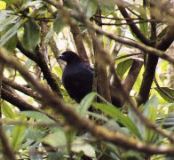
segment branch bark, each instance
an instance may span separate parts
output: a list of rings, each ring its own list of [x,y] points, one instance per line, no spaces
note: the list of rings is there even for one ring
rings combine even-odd
[[[135,22],[134,24],[131,18],[124,7],[120,5],[118,5],[118,7],[121,13],[125,19],[127,23],[132,31],[141,42],[149,46],[151,46],[151,44],[150,40],[145,37],[136,25]]]
[[[9,87],[13,87],[12,88],[17,90],[35,99],[40,101],[41,99],[39,95],[35,92],[33,92],[31,88],[28,88],[17,83],[16,83],[13,81],[6,78],[3,78],[3,84],[5,84],[9,86]]]
[[[41,69],[43,73],[44,77],[47,81],[53,91],[54,91],[61,97],[62,97],[61,92],[56,81],[56,80],[49,69],[44,57],[40,52],[38,47],[37,46],[36,53],[32,53],[24,49],[22,45],[18,42],[17,47],[23,54],[35,62]]]
[[[120,146],[126,149],[130,149],[135,150],[146,153],[151,154],[159,153],[160,154],[174,154],[174,149],[173,147],[162,145],[164,146],[159,146],[147,144],[145,144],[137,140],[132,137],[130,138],[118,132],[113,132],[102,127],[94,124],[94,123],[88,120],[77,115],[77,113],[71,109],[72,108],[64,104],[56,94],[50,91],[38,82],[34,77],[30,75],[25,67],[24,67],[17,61],[11,56],[9,57],[6,53],[5,55],[3,50],[0,50],[0,61],[2,61],[9,66],[19,71],[24,78],[31,83],[38,92],[42,97],[43,102],[49,105],[55,112],[56,113],[61,113],[66,119],[69,124],[76,128],[80,130],[86,130],[92,133],[98,139],[107,141]]]
[[[71,30],[76,46],[79,56],[86,62],[89,63],[89,60],[84,46],[82,37],[80,31],[80,30],[77,25],[73,24],[71,24],[70,28],[71,26]]]
[[[149,55],[147,59],[146,69],[144,75],[144,76],[140,89],[138,97],[138,103],[141,104],[146,102],[149,96],[150,91],[151,87],[154,77],[159,57],[154,55]],[[170,46],[174,39],[174,33],[173,26],[169,26],[167,32],[164,36],[159,43],[156,44],[156,48],[160,50],[164,51]]]
[[[12,93],[6,89],[4,88],[2,88],[2,99],[6,100],[7,101],[13,105],[17,107],[22,111],[29,110],[34,110],[35,107],[34,107],[26,102],[21,98],[19,98],[21,97],[17,95]]]

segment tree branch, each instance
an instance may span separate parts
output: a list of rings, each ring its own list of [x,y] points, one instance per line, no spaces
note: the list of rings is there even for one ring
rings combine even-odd
[[[30,110],[34,110],[35,107],[34,107],[26,102],[21,98],[20,99],[19,95],[12,93],[6,89],[4,88],[2,88],[2,99],[6,100],[7,101],[13,105],[18,107],[21,111]]]
[[[143,63],[143,62],[136,60],[134,60],[132,65],[130,69],[126,78],[123,83],[123,86],[127,92],[127,93],[131,93],[130,92],[134,84],[135,83],[139,73],[142,67]]]
[[[17,83],[16,83],[13,81],[6,78],[3,78],[3,84],[5,84],[23,93],[35,99],[40,101],[41,99],[39,95],[37,93],[33,92],[31,88],[28,88]]]
[[[70,25],[72,26],[70,26],[73,37],[76,45],[77,50],[79,55],[85,62],[89,63],[88,57],[84,46],[82,37],[80,31],[80,30],[77,25],[73,24]]]
[[[42,97],[43,102],[49,105],[55,112],[56,113],[61,113],[66,119],[69,124],[74,127],[80,130],[86,130],[90,132],[96,137],[101,140],[104,140],[120,146],[126,149],[130,149],[135,150],[146,153],[151,154],[159,153],[160,154],[174,154],[174,148],[169,146],[165,146],[165,145],[160,146],[145,144],[133,138],[130,138],[118,132],[113,132],[107,129],[100,126],[96,125],[92,122],[84,118],[78,116],[76,112],[71,109],[72,108],[68,106],[63,103],[57,95],[50,91],[42,85],[32,76],[28,73],[27,69],[20,64],[16,59],[11,56],[9,58],[8,54],[4,54],[5,51],[1,49],[0,52],[0,61],[2,61],[9,66],[19,71],[24,78],[31,83],[38,92]]]
[[[121,13],[125,19],[127,23],[132,31],[141,42],[149,46],[151,46],[151,44],[150,40],[149,40],[144,36],[136,25],[132,20],[131,18],[124,7],[120,5],[118,5],[118,7]]]
[[[138,102],[139,104],[144,103],[146,102],[149,96],[150,91],[151,87],[154,77],[158,60],[159,57],[155,55],[149,55],[147,59],[146,69],[144,75],[144,76],[140,89],[138,97]],[[164,51],[170,46],[174,39],[174,33],[173,26],[169,26],[167,32],[161,40],[156,46],[157,49]]]
[[[3,130],[2,125],[0,125],[0,139],[2,146],[2,150],[4,157],[5,157],[9,160],[16,160],[15,155],[12,149],[6,136]]]
[[[17,47],[21,52],[29,58],[33,60],[41,69],[43,73],[44,77],[45,78],[52,89],[54,91],[61,97],[62,97],[60,90],[56,81],[48,67],[43,56],[40,52],[37,46],[36,53],[32,53],[24,49],[22,45],[18,42]]]

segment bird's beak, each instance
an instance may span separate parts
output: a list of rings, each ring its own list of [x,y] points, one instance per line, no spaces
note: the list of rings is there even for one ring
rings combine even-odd
[[[62,59],[63,56],[61,55],[59,55],[57,59]]]
[[[62,63],[66,62],[65,57],[66,56],[60,55],[57,57],[58,62],[60,59],[61,63]]]
[[[64,56],[63,55],[59,55],[57,59],[60,60],[64,60]]]

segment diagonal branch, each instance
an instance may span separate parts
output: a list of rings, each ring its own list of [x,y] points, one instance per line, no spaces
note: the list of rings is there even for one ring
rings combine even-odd
[[[0,126],[0,140],[2,147],[2,151],[4,158],[6,158],[10,160],[16,160],[16,158],[13,150],[12,147],[11,147],[6,135],[4,131],[3,132],[3,127],[1,123]],[[2,105],[1,97],[2,99],[2,84],[3,74],[4,68],[4,64],[2,61],[0,64],[0,100]],[[2,118],[2,114],[0,117]]]
[[[88,57],[84,46],[82,36],[80,32],[80,30],[78,26],[74,24],[73,24],[70,26],[73,37],[76,45],[77,50],[79,55],[85,62],[89,63]]]
[[[134,23],[124,7],[120,5],[118,5],[118,7],[121,13],[125,19],[127,23],[132,31],[141,42],[149,46],[151,46],[151,44],[150,40],[149,40],[144,36],[135,23]]]
[[[152,56],[148,56],[146,67],[145,74],[144,72],[144,77],[140,89],[138,97],[138,100],[139,104],[144,103],[146,102],[149,96],[150,91],[151,87],[155,74],[156,68],[158,61],[159,57],[155,55],[150,55]],[[161,40],[156,46],[157,49],[164,51],[170,46],[174,39],[174,33],[173,26],[169,26],[167,32]]]
[[[18,107],[21,111],[30,110],[35,110],[33,109],[37,107],[34,107],[30,104],[26,102],[16,94],[13,93],[7,90],[7,88],[2,88],[2,99],[6,100],[7,101],[13,105]]]
[[[142,61],[134,60],[132,65],[125,80],[124,79],[123,85],[125,89],[127,92],[127,93],[131,93],[130,92],[134,84],[135,83],[139,73],[142,67],[143,63]]]
[[[13,81],[6,78],[3,78],[3,84],[5,84],[13,88],[14,89],[19,91],[35,99],[40,101],[41,100],[39,95],[37,93],[33,92],[31,88],[28,88],[17,83]]]
[[[37,46],[36,53],[32,53],[28,51],[22,46],[20,42],[18,42],[17,47],[23,54],[35,62],[41,69],[43,73],[44,77],[47,81],[53,91],[54,91],[61,97],[62,97],[61,92],[59,88],[55,78],[52,74],[49,68],[48,67],[47,63],[45,61],[44,57],[40,52]]]
[[[120,146],[126,149],[130,149],[139,151],[150,154],[158,153],[161,154],[174,154],[174,149],[173,147],[162,145],[164,146],[159,146],[147,144],[145,144],[133,138],[130,138],[118,132],[113,132],[107,129],[97,125],[90,121],[77,115],[77,113],[71,109],[72,108],[68,106],[63,103],[57,95],[50,91],[38,82],[32,75],[28,73],[27,69],[20,64],[16,59],[11,56],[9,58],[8,54],[4,54],[5,51],[1,49],[0,52],[0,61],[2,61],[9,66],[19,71],[24,78],[31,83],[38,92],[42,97],[43,102],[47,104],[57,113],[61,113],[66,119],[69,124],[76,128],[80,130],[86,130],[90,132],[96,137],[101,140],[104,140]]]

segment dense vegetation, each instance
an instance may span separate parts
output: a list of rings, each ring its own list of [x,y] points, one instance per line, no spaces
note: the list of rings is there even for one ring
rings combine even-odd
[[[0,159],[14,160],[19,159],[41,160],[45,159],[50,160],[121,160],[169,160],[174,158],[174,150],[173,146],[174,140],[173,132],[174,122],[174,107],[173,102],[174,98],[173,81],[174,71],[173,67],[174,59],[172,43],[174,39],[174,2],[170,0],[133,0],[129,1],[115,0],[21,0],[0,0],[0,96],[1,100],[0,139]],[[79,104],[72,100],[61,83],[62,72],[65,64],[58,60],[58,55],[67,50],[76,51],[83,60],[94,68],[93,91],[84,97]],[[113,95],[121,102],[121,106],[112,104],[110,99]]]

